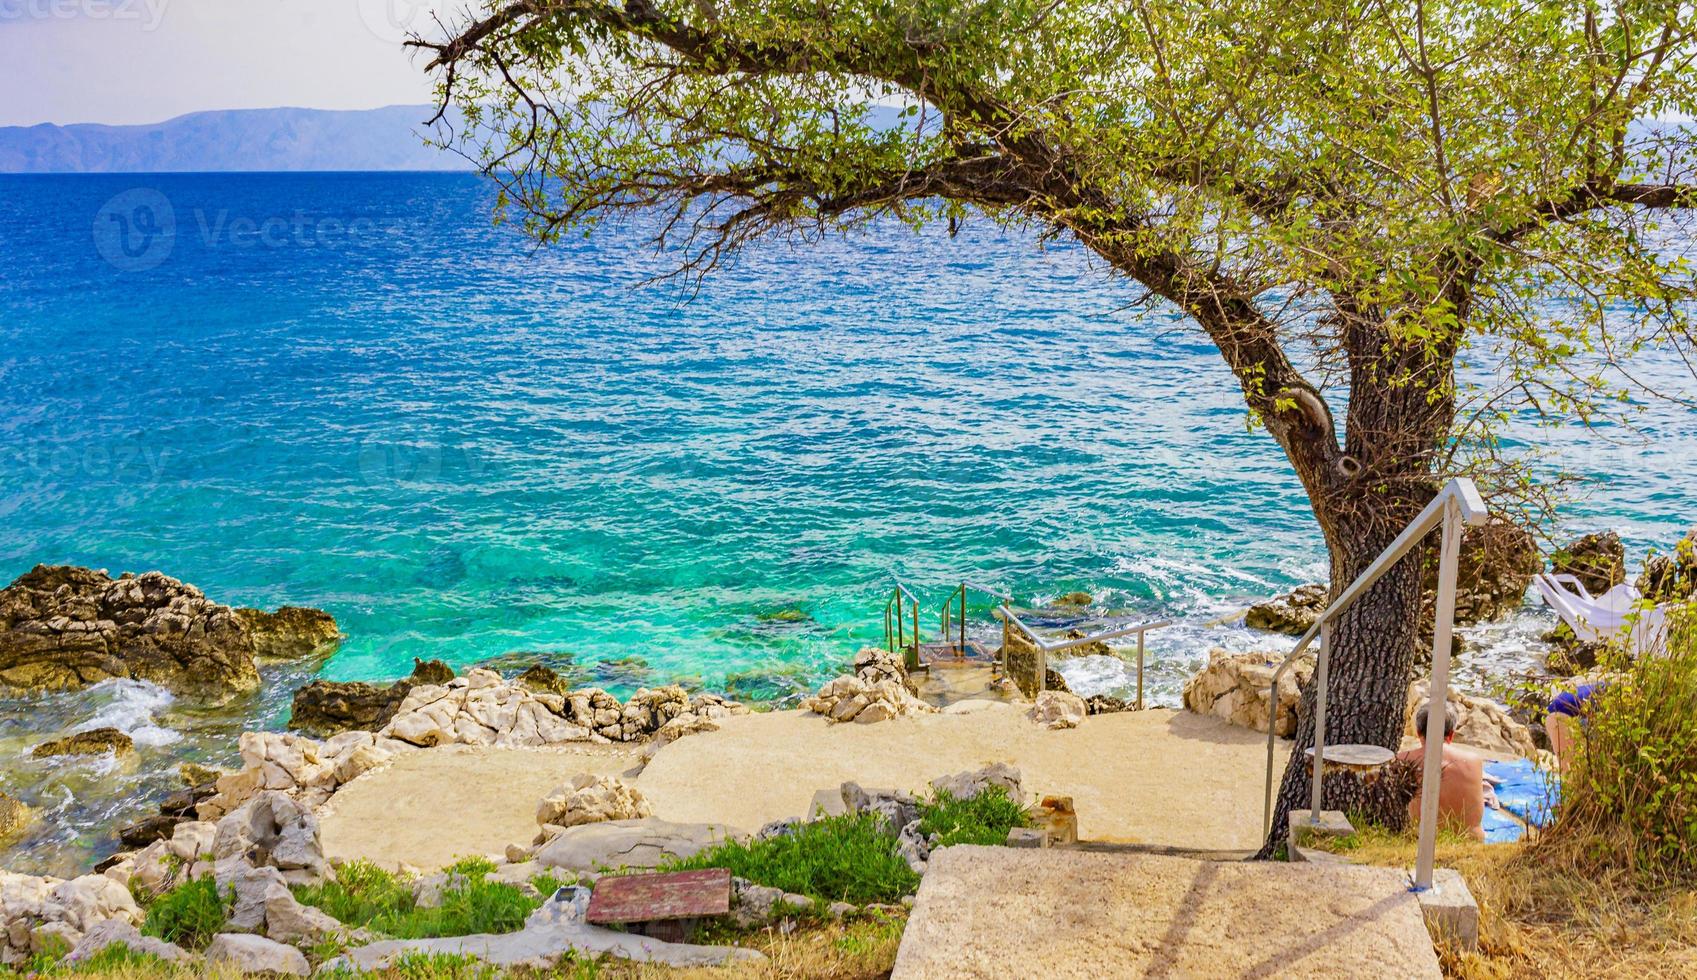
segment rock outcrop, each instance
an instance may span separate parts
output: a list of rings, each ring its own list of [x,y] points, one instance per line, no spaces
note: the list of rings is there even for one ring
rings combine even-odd
[[[71,756],[78,755],[98,755],[110,752],[116,755],[126,755],[134,750],[134,742],[130,736],[115,728],[100,728],[77,733],[37,745],[32,752],[33,757]]]
[[[1536,759],[1538,750],[1534,737],[1529,727],[1512,717],[1505,708],[1487,699],[1466,695],[1451,688],[1448,692],[1447,703],[1457,722],[1454,738],[1456,742],[1492,753],[1515,755]],[[1429,698],[1430,682],[1422,679],[1414,682],[1408,690],[1404,733],[1406,737],[1414,738],[1419,735],[1414,726],[1414,715],[1417,708]]]
[[[284,606],[271,613],[251,608],[238,608],[234,610],[236,616],[246,628],[253,645],[253,654],[256,658],[271,660],[295,660],[327,655],[339,645],[343,637],[333,617],[324,611],[304,607]]]
[[[901,660],[894,654],[881,648],[867,647],[858,652],[854,662],[854,673],[836,678],[826,683],[817,694],[802,701],[801,707],[824,716],[832,723],[851,722],[869,724],[908,714],[931,713],[938,710],[915,695]]]
[[[1327,604],[1329,591],[1323,584],[1308,584],[1300,586],[1288,593],[1251,606],[1245,616],[1245,624],[1250,628],[1300,636],[1313,626]]]
[[[1529,531],[1508,521],[1494,519],[1484,526],[1467,528],[1463,535],[1458,567],[1455,621],[1459,626],[1503,618],[1521,607],[1534,575],[1542,570],[1543,562],[1534,537]],[[1433,549],[1427,553],[1424,569],[1424,614],[1426,622],[1431,622],[1439,565],[1438,553]]]
[[[123,946],[132,952],[154,957],[172,963],[190,960],[192,955],[177,945],[149,936],[143,936],[135,925],[122,918],[111,918],[97,923],[85,933],[62,962],[68,965],[84,962],[113,945]]]
[[[1494,520],[1486,525],[1465,530],[1457,575],[1456,625],[1467,625],[1503,618],[1522,606],[1533,576],[1543,567],[1535,539],[1527,530],[1506,521]],[[1324,584],[1307,584],[1291,592],[1251,607],[1244,620],[1248,627],[1299,636],[1311,629],[1328,604],[1329,592]],[[1429,628],[1433,613],[1439,562],[1436,551],[1426,553],[1423,566],[1423,616]]]
[[[328,867],[320,845],[318,820],[312,811],[295,798],[278,791],[264,791],[218,821],[212,851],[214,864],[235,858],[255,867],[276,868],[289,885],[314,884],[325,877]]]
[[[708,693],[691,698],[680,686],[638,690],[624,705],[601,689],[586,689],[563,695],[504,680],[491,670],[475,669],[443,686],[424,685],[413,688],[390,723],[380,733],[420,747],[450,743],[522,747],[584,742],[641,742],[672,725],[669,737],[681,736],[694,723],[677,721],[688,717],[711,720],[748,712],[745,706]]]
[[[234,609],[208,600],[200,590],[155,571],[112,579],[105,571],[69,566],[37,566],[0,591],[0,687],[24,690],[73,690],[110,678],[130,678],[155,682],[176,694],[220,700],[258,688],[255,635]],[[284,643],[285,627],[274,624],[267,636],[270,644]]]
[[[590,823],[618,820],[634,820],[652,816],[652,809],[641,792],[615,777],[581,773],[552,791],[539,803],[535,821],[545,829],[549,827],[568,828]]]
[[[1550,557],[1550,572],[1558,574],[1574,575],[1592,595],[1600,595],[1616,585],[1625,582],[1627,574],[1625,548],[1618,534],[1612,530],[1587,534],[1557,551]]]
[[[379,731],[390,723],[413,688],[425,685],[446,685],[454,679],[454,671],[441,661],[424,661],[416,659],[413,675],[388,685],[354,682],[314,680],[297,690],[293,698],[289,728],[324,736],[350,731]]]
[[[1048,729],[1055,730],[1079,727],[1089,713],[1084,700],[1069,692],[1057,691],[1044,691],[1038,695],[1028,714],[1032,721]]]
[[[930,785],[934,795],[947,795],[957,800],[974,798],[993,788],[1001,788],[1012,801],[1024,802],[1021,771],[1005,763],[996,763],[978,770],[968,771],[933,779]]]
[[[134,927],[143,921],[143,912],[124,885],[107,875],[91,874],[68,880],[0,871],[0,964],[19,967],[36,954],[64,953],[73,949],[92,930],[104,922],[115,919]]]
[[[1284,661],[1284,655],[1276,653],[1235,653],[1215,649],[1207,666],[1184,685],[1184,704],[1189,711],[1220,717],[1235,725],[1265,733],[1269,720],[1268,704],[1272,675]],[[1452,688],[1449,692],[1449,703],[1459,720],[1455,741],[1490,752],[1534,757],[1537,748],[1529,727],[1511,717],[1504,708],[1486,699],[1463,694]],[[1306,656],[1281,678],[1275,713],[1275,735],[1288,738],[1295,734],[1301,686],[1307,684],[1314,670],[1314,658]],[[1414,736],[1412,714],[1427,697],[1430,683],[1422,679],[1410,684],[1406,699],[1405,734]]]
[[[566,829],[550,839],[536,851],[535,858],[540,865],[580,873],[600,872],[604,869],[653,868],[676,859],[684,859],[742,834],[735,829],[709,824],[681,824],[649,817],[644,819],[596,822]]]
[[[1645,598],[1658,603],[1689,600],[1697,596],[1697,530],[1677,544],[1672,554],[1652,556],[1648,558],[1635,586]]]
[[[4,841],[21,833],[29,824],[33,817],[33,811],[26,805],[3,792],[0,792],[0,841]]]
[[[263,791],[279,791],[301,801],[307,808],[318,808],[343,784],[405,752],[414,751],[415,745],[367,732],[346,732],[321,742],[296,734],[269,732],[247,732],[239,740],[243,769],[220,777],[216,783],[217,794],[197,804],[196,811],[201,819],[216,819],[237,808]]]
[[[1004,651],[1007,677],[1011,679],[1026,698],[1034,697],[1037,692],[1036,667],[1039,657],[1039,650],[1025,636],[1015,631],[1009,631]],[[1045,666],[1043,690],[1071,692],[1063,677],[1051,667]]]
[[[1270,712],[1268,704],[1273,675],[1284,662],[1285,654],[1269,652],[1235,653],[1215,648],[1205,669],[1184,683],[1183,694],[1184,707],[1195,713],[1213,715],[1236,725],[1265,732],[1272,717],[1276,735],[1288,738],[1295,734],[1301,685],[1306,684],[1314,669],[1314,659],[1306,656],[1281,677],[1276,707]]]
[[[294,947],[260,936],[241,933],[215,935],[205,952],[207,966],[215,969],[221,967],[237,975],[308,976],[312,971],[304,954]]]

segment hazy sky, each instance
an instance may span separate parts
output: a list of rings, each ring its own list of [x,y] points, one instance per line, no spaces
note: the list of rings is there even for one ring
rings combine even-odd
[[[443,0],[0,0],[0,125],[29,125],[44,122],[147,123],[203,109],[270,107],[361,108],[429,101],[432,87],[419,58],[400,48],[410,23],[428,24],[429,12],[463,10],[468,3]]]

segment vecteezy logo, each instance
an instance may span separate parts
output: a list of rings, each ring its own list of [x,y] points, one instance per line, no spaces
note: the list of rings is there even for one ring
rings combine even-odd
[[[369,29],[382,40],[399,43],[421,32],[431,22],[432,8],[439,4],[435,0],[357,0],[361,18]]]
[[[117,195],[107,201],[96,214],[92,230],[97,251],[111,265],[121,271],[146,271],[162,265],[173,252],[176,234],[176,216],[171,202],[161,193],[152,189],[138,188]]]

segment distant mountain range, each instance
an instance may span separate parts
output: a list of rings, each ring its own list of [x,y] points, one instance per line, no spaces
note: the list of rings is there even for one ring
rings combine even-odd
[[[473,170],[461,156],[423,145],[424,123],[435,111],[429,106],[394,106],[372,110],[340,111],[289,108],[197,112],[152,125],[115,126],[90,124],[0,127],[0,173],[92,173],[268,171]]]

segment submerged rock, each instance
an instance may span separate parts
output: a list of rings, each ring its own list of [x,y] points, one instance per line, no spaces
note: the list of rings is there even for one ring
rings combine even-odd
[[[333,617],[320,610],[300,607],[284,606],[271,613],[251,608],[237,608],[234,613],[247,629],[253,641],[254,656],[264,659],[289,660],[325,655],[334,650],[343,638]]]
[[[115,728],[101,728],[77,733],[37,745],[32,752],[33,757],[44,757],[74,755],[99,755],[110,751],[115,755],[123,755],[134,751],[134,742],[130,736]]]
[[[0,686],[22,690],[71,690],[116,677],[152,681],[179,695],[220,700],[257,689],[259,681],[255,664],[255,634],[235,610],[207,599],[199,589],[155,571],[112,579],[105,571],[71,566],[39,565],[0,591]],[[282,627],[272,626],[266,643],[278,643]],[[328,620],[327,614],[313,613],[307,618]],[[292,613],[283,619],[294,623],[302,618]]]
[[[1626,563],[1625,548],[1618,534],[1612,531],[1587,534],[1554,553],[1550,560],[1550,572],[1558,574],[1574,575],[1592,595],[1599,595],[1626,581]]]
[[[1094,599],[1090,592],[1074,591],[1063,595],[1054,600],[1053,605],[1057,606],[1078,607],[1086,607],[1093,604]]]
[[[32,810],[26,805],[3,792],[0,792],[0,842],[20,833],[27,827],[33,816]]]

